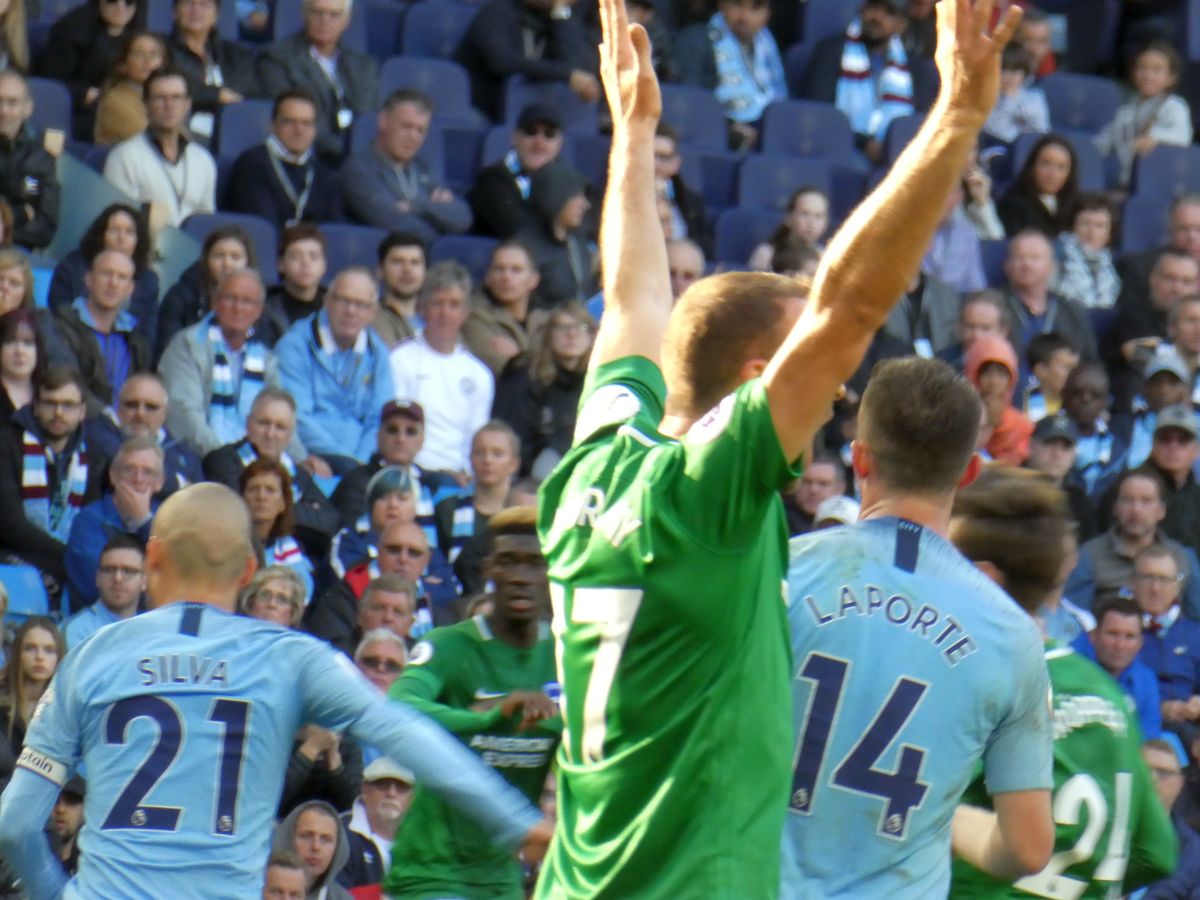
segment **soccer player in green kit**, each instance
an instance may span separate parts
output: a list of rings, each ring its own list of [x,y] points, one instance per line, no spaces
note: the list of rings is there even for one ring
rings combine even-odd
[[[1159,802],[1141,754],[1142,739],[1136,716],[1120,686],[1099,667],[1066,647],[1047,644],[1045,656],[1050,677],[1054,726],[1053,809],[1056,823],[1055,852],[1045,870],[1012,883],[1001,882],[959,860],[953,861],[951,898],[1049,898],[1053,900],[1118,897],[1171,873],[1176,865],[1177,839],[1172,823]],[[1069,512],[1062,494],[1048,480],[1024,471],[1000,468],[986,471],[976,483],[959,492],[950,529],[951,540],[1032,615],[1045,597],[1060,587],[1067,574],[1064,565]],[[967,788],[953,823],[956,844],[989,830],[988,795],[981,775]]]
[[[582,397],[573,446],[540,491],[539,532],[547,555],[564,718],[556,833],[537,889],[539,898],[773,898],[779,890],[780,843],[793,749],[785,596],[786,532],[779,490],[798,475],[798,461],[825,420],[841,383],[852,374],[918,265],[999,89],[999,53],[1021,16],[1012,8],[990,37],[986,31],[993,0],[944,0],[939,8],[938,60],[943,90],[921,129],[878,189],[862,203],[830,243],[810,291],[791,278],[755,273],[722,274],[693,283],[673,308],[666,252],[657,210],[652,149],[662,104],[645,29],[628,23],[623,0],[601,0],[601,70],[614,125],[601,237],[605,307]]]
[[[493,611],[447,627],[434,629],[413,649],[406,672],[392,685],[390,696],[422,712],[453,733],[535,804],[540,795],[561,734],[553,646],[545,619],[548,612],[546,565],[536,536],[536,513],[531,507],[516,507],[496,513],[489,522],[491,547],[483,572],[493,584]],[[393,844],[392,863],[383,885],[387,895],[412,900],[453,897],[457,900],[524,900],[523,871],[514,854],[492,843],[483,829],[419,785]]]

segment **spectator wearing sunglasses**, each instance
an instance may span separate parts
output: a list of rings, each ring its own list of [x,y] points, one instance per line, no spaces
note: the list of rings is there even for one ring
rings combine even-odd
[[[512,137],[512,147],[501,159],[481,169],[467,195],[473,214],[476,232],[503,240],[511,239],[520,229],[536,221],[529,201],[532,175],[542,167],[558,159],[562,153],[564,141],[560,114],[552,105],[538,102],[529,104],[521,110]]]

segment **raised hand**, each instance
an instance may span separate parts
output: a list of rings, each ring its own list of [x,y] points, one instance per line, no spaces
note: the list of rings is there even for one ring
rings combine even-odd
[[[600,0],[600,14],[603,36],[600,48],[600,66],[601,76],[614,122],[614,131],[624,128],[638,127],[643,133],[648,127],[651,136],[661,114],[661,93],[653,66],[649,36],[640,24],[629,24],[624,0]]]
[[[937,5],[938,40],[935,57],[942,84],[942,98],[955,113],[968,116],[982,123],[992,111],[998,97],[1000,68],[999,61],[1000,54],[1011,38],[1022,17],[1021,8],[1010,6],[1000,22],[989,35],[989,25],[996,0],[941,0]]]

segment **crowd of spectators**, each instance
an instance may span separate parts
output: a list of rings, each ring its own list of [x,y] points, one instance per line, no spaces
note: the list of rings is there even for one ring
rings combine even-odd
[[[238,490],[250,512],[263,566],[240,600],[240,613],[309,632],[347,653],[376,689],[389,690],[421,635],[485,609],[488,518],[507,506],[525,504],[569,446],[589,352],[602,310],[595,250],[606,148],[594,9],[564,0],[357,0],[301,0],[290,19],[281,0],[237,0],[235,23],[215,0],[84,0],[52,20],[36,0],[0,0],[0,415],[0,561],[10,578],[0,686],[0,780],[10,772],[27,723],[60,658],[96,630],[145,608],[145,543],[160,501],[188,484],[209,479]],[[1194,5],[1175,0],[1047,0],[1033,5],[1003,59],[1001,95],[923,263],[849,384],[799,482],[784,498],[792,535],[856,520],[850,453],[858,401],[876,361],[911,354],[942,359],[967,377],[983,399],[979,453],[1046,473],[1067,493],[1078,528],[1060,598],[1042,611],[1045,631],[1109,670],[1136,703],[1153,769],[1184,837],[1179,879],[1200,890],[1200,660],[1200,152],[1192,149],[1197,70],[1181,43]],[[676,297],[705,272],[736,267],[811,277],[835,227],[895,156],[936,93],[931,0],[658,2],[630,0],[630,15],[649,29],[668,108],[654,145],[659,208]],[[295,736],[263,896],[327,896],[381,880],[412,786],[412,774],[343,736],[309,726]],[[71,247],[55,239],[75,202],[57,174],[68,157],[83,160],[123,198],[98,212]],[[66,865],[76,859],[85,781],[71,780],[47,829]],[[53,81],[70,96],[68,119],[40,131],[35,86]],[[453,25],[454,42],[436,51],[418,41],[433,9]],[[173,235],[197,216],[211,223],[194,255],[181,260]],[[391,52],[432,65],[430,79],[389,77]],[[354,226],[364,244],[351,259],[333,247],[331,229]],[[262,136],[221,129],[225,121],[246,128],[259,107]],[[405,36],[375,34],[376,22],[400,23]]]

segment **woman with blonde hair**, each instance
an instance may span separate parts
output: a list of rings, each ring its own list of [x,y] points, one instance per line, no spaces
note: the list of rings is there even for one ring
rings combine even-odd
[[[30,70],[30,62],[26,12],[24,0],[0,0],[0,70],[10,69],[25,73]]]
[[[239,595],[237,608],[239,613],[245,616],[275,623],[287,628],[296,628],[301,620],[307,597],[307,587],[301,578],[292,568],[282,565],[271,565],[260,569]]]

